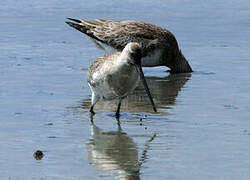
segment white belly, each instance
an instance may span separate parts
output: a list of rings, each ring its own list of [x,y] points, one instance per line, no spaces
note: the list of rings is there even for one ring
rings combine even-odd
[[[142,66],[145,67],[150,67],[164,65],[161,60],[162,56],[162,50],[158,49],[157,49],[149,53],[148,54],[148,55],[142,58]],[[104,50],[106,55],[109,54],[113,54],[111,53],[117,52],[117,50],[110,46],[99,41],[95,41],[97,40],[91,38],[93,41],[97,46],[99,48]]]
[[[149,53],[148,54],[148,55],[142,58],[142,66],[147,67],[157,66],[162,65],[161,60],[162,54],[162,50],[155,50]]]
[[[105,75],[105,73],[103,73],[97,72],[93,75],[96,86],[92,86],[89,84],[93,93],[98,96],[99,96],[101,100],[111,100],[127,96],[129,94],[135,89],[140,78],[136,69],[132,70],[133,71],[128,74],[126,68],[125,69],[121,69],[115,73],[111,75]],[[98,82],[98,83],[95,82],[99,81]]]

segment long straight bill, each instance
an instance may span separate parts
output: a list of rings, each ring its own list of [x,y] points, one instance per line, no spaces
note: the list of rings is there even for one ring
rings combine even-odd
[[[153,107],[154,112],[157,112],[157,110],[153,100],[149,89],[147,83],[145,79],[144,74],[140,65],[137,65],[137,69],[138,68],[141,79],[144,86],[147,94]]]

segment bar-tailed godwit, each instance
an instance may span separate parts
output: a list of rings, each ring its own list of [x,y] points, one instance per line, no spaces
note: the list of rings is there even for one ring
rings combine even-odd
[[[93,21],[82,20],[67,18],[72,21],[65,21],[69,25],[90,37],[98,47],[105,50],[107,54],[114,51],[122,51],[126,45],[130,42],[136,42],[140,44],[142,51],[142,66],[146,67],[161,66],[166,66],[170,68],[170,72],[174,73],[178,73],[193,72],[191,67],[179,48],[177,41],[174,35],[169,31],[160,27],[150,24],[142,22],[136,21],[115,21],[102,19],[98,19]]]

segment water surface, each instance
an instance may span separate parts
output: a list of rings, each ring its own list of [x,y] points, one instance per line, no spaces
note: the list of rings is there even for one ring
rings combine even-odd
[[[1,116],[0,139],[1,143],[0,160],[0,179],[20,180],[25,179],[53,180],[104,179],[228,179],[237,179],[246,180],[250,178],[250,91],[249,54],[250,43],[249,28],[250,6],[247,0],[233,1],[165,1],[128,1],[124,2],[112,1],[29,1],[4,0],[0,2],[0,35],[0,112]],[[159,112],[154,114],[147,97],[141,86],[123,102],[121,112],[121,127],[118,127],[114,114],[116,102],[98,103],[92,123],[88,113],[91,92],[86,82],[87,69],[93,60],[103,54],[89,39],[64,23],[66,17],[93,19],[98,18],[110,18],[116,20],[141,20],[167,28],[175,34],[183,53],[190,63],[195,72],[188,74],[170,75],[165,67],[143,68]],[[40,148],[44,153],[44,157],[39,162],[33,158],[33,153]]]

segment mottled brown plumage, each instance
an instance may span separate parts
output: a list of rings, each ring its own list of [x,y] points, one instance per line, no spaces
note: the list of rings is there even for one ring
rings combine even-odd
[[[65,22],[69,25],[92,38],[96,45],[101,48],[107,51],[113,50],[120,51],[130,42],[136,42],[140,44],[142,49],[142,66],[150,67],[155,66],[166,66],[170,68],[172,72],[178,73],[183,72],[192,72],[192,69],[185,58],[182,54],[178,46],[177,40],[173,34],[169,31],[160,27],[147,23],[136,21],[114,21],[102,19],[98,19],[93,21],[80,20],[69,18],[68,19],[77,23],[69,22]]]

